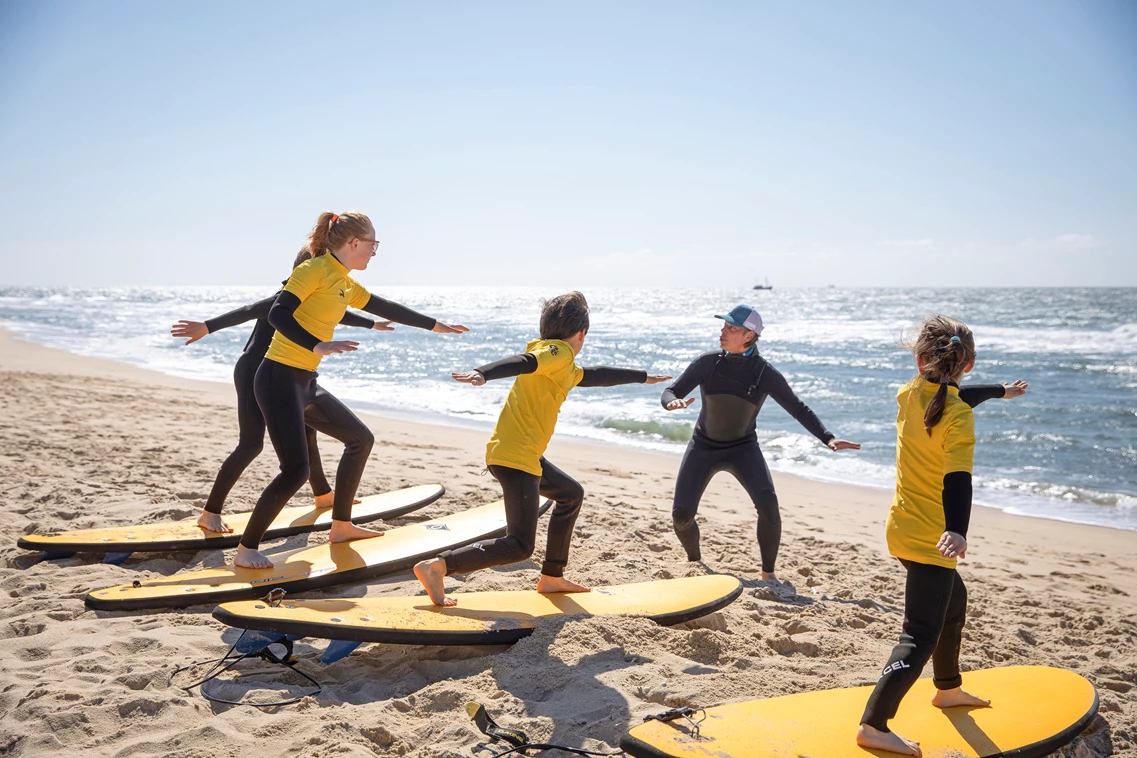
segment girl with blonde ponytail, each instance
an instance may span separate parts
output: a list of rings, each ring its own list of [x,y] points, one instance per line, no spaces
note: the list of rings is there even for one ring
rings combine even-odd
[[[345,449],[337,471],[332,508],[331,543],[382,535],[351,523],[351,508],[374,438],[367,426],[347,407],[318,384],[316,370],[323,356],[354,351],[359,343],[332,340],[334,330],[349,305],[393,322],[442,333],[463,333],[467,327],[447,324],[372,294],[349,275],[352,270],[364,270],[379,247],[374,228],[368,216],[354,211],[338,214],[328,211],[320,215],[309,238],[310,260],[299,263],[269,311],[268,322],[277,330],[254,378],[254,393],[280,464],[280,472],[261,494],[246,528],[235,558],[236,566],[255,569],[271,569],[272,561],[257,550],[262,536],[283,507],[309,477],[310,463],[305,428],[309,427],[344,442]]]

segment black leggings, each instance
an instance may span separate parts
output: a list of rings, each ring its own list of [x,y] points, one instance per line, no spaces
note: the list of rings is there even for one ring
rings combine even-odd
[[[933,681],[936,689],[945,690],[961,686],[962,682],[959,666],[959,655],[966,612],[967,596],[966,588],[956,569],[902,560],[907,570],[904,617],[902,633],[868,701],[861,722],[882,731],[887,731],[887,721],[894,717],[902,699],[917,680],[930,657],[933,663]]]
[[[265,431],[265,421],[254,395],[254,378],[262,358],[254,354],[243,354],[235,366],[234,381],[237,394],[237,408],[239,427],[239,444],[227,457],[216,476],[205,507],[208,512],[220,514],[231,490],[245,470],[262,451]],[[314,495],[324,495],[332,489],[325,476],[318,450],[315,430],[306,428],[310,472],[309,481]]]
[[[757,539],[761,556],[762,572],[773,572],[780,543],[781,521],[777,498],[769,471],[757,442],[749,442],[726,448],[713,448],[693,440],[688,446],[677,474],[672,513],[674,529],[691,562],[701,559],[699,528],[695,519],[700,500],[712,477],[720,471],[727,471],[739,481],[748,493],[757,511]]]
[[[317,373],[288,366],[266,358],[257,370],[254,383],[256,399],[266,422],[268,432],[280,462],[280,472],[264,490],[254,509],[241,541],[242,546],[255,549],[259,546],[260,539],[284,506],[309,477],[310,467],[305,427],[310,427],[344,443],[345,447],[337,472],[332,518],[341,521],[350,520],[352,505],[366,462],[374,443],[374,436],[365,424],[341,402],[317,385]]]
[[[528,559],[534,551],[541,496],[551,499],[556,503],[549,525],[545,558],[541,571],[544,576],[561,577],[567,562],[574,525],[583,503],[584,491],[578,482],[542,457],[540,461],[543,473],[541,477],[509,467],[490,465],[489,470],[502,486],[507,526],[506,536],[442,553],[440,557],[445,560],[448,574],[462,574],[490,567],[515,563]]]

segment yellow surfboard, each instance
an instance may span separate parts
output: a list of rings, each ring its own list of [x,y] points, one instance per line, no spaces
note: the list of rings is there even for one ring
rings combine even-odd
[[[1090,724],[1098,709],[1097,694],[1090,682],[1072,671],[1044,666],[1012,666],[964,673],[964,688],[992,702],[991,708],[958,707],[940,710],[929,704],[936,690],[930,678],[920,679],[904,699],[888,728],[919,743],[925,758],[966,756],[972,758],[1028,758],[1045,755],[1070,742]],[[866,758],[870,755],[895,757],[895,753],[859,748],[854,736],[872,687],[866,686],[791,695],[706,708],[696,736],[692,721],[682,717],[667,721],[651,720],[630,730],[619,746],[635,758],[675,758],[693,756],[723,758]]]
[[[18,540],[18,547],[52,553],[85,552],[102,553],[218,549],[235,546],[239,543],[252,511],[224,515],[225,521],[235,532],[228,534],[210,532],[199,527],[194,520],[109,528],[71,531],[52,535],[26,535]],[[430,484],[365,497],[352,508],[352,521],[358,523],[401,516],[434,502],[446,492],[440,484]],[[269,540],[330,528],[332,508],[318,509],[308,506],[283,508],[262,539]]]
[[[457,606],[435,607],[426,596],[352,599],[298,600],[286,598],[275,606],[263,600],[225,603],[215,609],[212,616],[228,626],[292,635],[354,641],[435,645],[509,644],[531,634],[541,618],[577,615],[612,615],[643,616],[665,625],[678,623],[706,615],[729,605],[743,590],[738,578],[728,575],[711,575],[593,588],[592,592],[541,594],[533,590],[456,593]]]
[[[217,568],[182,573],[89,592],[85,599],[88,606],[95,609],[116,610],[181,607],[258,597],[277,587],[293,592],[344,584],[406,569],[418,561],[446,550],[504,534],[506,525],[503,503],[499,501],[447,516],[390,530],[383,536],[337,544],[324,544],[272,555],[274,567],[266,569],[239,568],[230,564]],[[546,500],[542,512],[552,504]]]

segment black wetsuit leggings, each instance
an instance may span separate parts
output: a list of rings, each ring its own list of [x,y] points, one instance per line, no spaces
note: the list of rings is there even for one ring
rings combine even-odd
[[[904,617],[901,635],[868,701],[861,722],[882,731],[887,731],[887,721],[894,717],[901,701],[919,677],[929,658],[933,661],[933,681],[936,688],[942,690],[959,687],[962,683],[959,666],[959,657],[967,603],[966,588],[956,569],[902,560],[907,570]]]
[[[757,536],[763,572],[773,572],[780,543],[781,521],[777,498],[769,471],[757,442],[748,442],[725,448],[714,448],[692,439],[688,446],[677,474],[672,513],[674,529],[691,562],[701,559],[699,528],[695,519],[700,500],[712,477],[720,471],[729,472],[740,482],[750,497],[757,511]]]
[[[365,424],[341,402],[318,385],[316,372],[291,367],[266,358],[257,370],[254,385],[257,402],[265,419],[268,432],[280,462],[280,472],[266,488],[258,500],[241,541],[242,546],[255,549],[263,535],[286,503],[309,477],[310,469],[305,427],[310,427],[345,443],[345,449],[338,467],[332,516],[334,520],[350,520],[353,501],[367,460],[374,443],[374,436]]]
[[[567,562],[574,525],[583,503],[584,491],[578,482],[542,457],[540,461],[543,473],[540,477],[517,469],[490,464],[489,470],[502,486],[507,527],[506,536],[442,553],[440,557],[445,560],[448,574],[462,574],[486,568],[525,561],[534,551],[541,496],[547,497],[556,503],[548,529],[547,544],[541,574],[561,577]]]
[[[247,468],[262,452],[266,425],[254,394],[254,377],[263,357],[255,354],[243,354],[236,364],[234,371],[234,381],[237,394],[237,409],[240,435],[237,447],[228,456],[217,473],[204,510],[220,515],[230,491]],[[309,481],[314,495],[324,495],[332,489],[325,476],[316,441],[316,432],[310,428],[306,428],[310,472]]]

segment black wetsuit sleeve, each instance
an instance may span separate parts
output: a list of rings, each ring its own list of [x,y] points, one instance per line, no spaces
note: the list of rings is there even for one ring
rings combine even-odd
[[[370,329],[374,328],[375,321],[359,315],[347,309],[340,321],[341,325]]]
[[[959,391],[959,396],[969,407],[974,408],[978,405],[988,400],[1001,398],[1005,397],[1006,388],[1001,384],[995,384],[991,385],[972,385],[965,387],[961,387]]]
[[[204,322],[209,333],[267,316],[277,296],[274,295],[251,304],[243,306],[234,310]]]
[[[808,431],[825,444],[835,438],[834,434],[828,431],[812,410],[805,403],[799,399],[789,386],[783,375],[771,366],[767,365],[766,370],[763,375],[763,388],[785,410]]]
[[[432,331],[437,323],[436,319],[424,315],[402,305],[371,294],[368,303],[364,306],[363,310],[386,320],[405,325]]]
[[[584,367],[583,376],[577,387],[605,387],[646,382],[647,374],[646,370],[638,370],[600,366],[595,367]]]
[[[943,479],[943,487],[942,498],[945,517],[945,531],[955,532],[966,538],[971,510],[973,491],[972,476],[970,472],[957,471],[946,474]]]
[[[705,358],[699,358],[692,362],[683,372],[675,382],[664,390],[661,396],[661,405],[665,408],[672,401],[684,398],[702,383],[705,377]]]
[[[476,369],[488,381],[503,379],[536,372],[538,365],[537,357],[529,353],[512,356],[487,364]]]
[[[300,306],[301,301],[294,293],[284,291],[279,294],[269,312],[268,317],[269,324],[292,342],[310,351],[322,341],[307,331],[296,321],[294,311]]]

